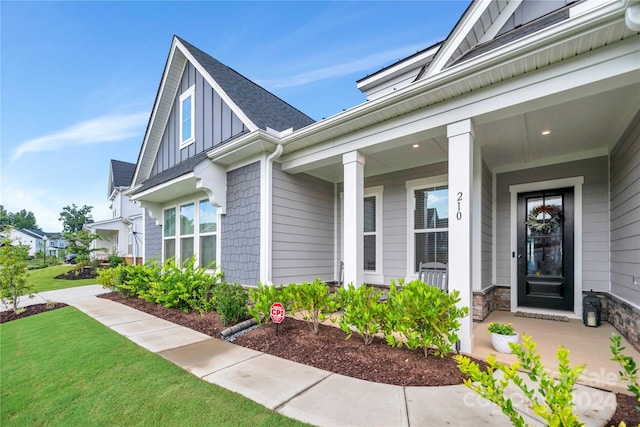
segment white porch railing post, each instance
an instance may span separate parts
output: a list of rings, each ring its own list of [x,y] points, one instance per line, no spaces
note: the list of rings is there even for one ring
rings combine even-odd
[[[363,256],[364,246],[363,241],[364,167],[365,159],[357,150],[343,155],[344,181],[344,209],[343,213],[344,235],[344,252],[343,256],[344,266],[344,286],[352,283],[357,287],[363,283],[363,275],[364,265]]]
[[[449,215],[449,291],[459,290],[461,300],[459,305],[469,307],[470,312],[468,316],[461,320],[459,335],[462,352],[470,353],[473,349],[472,298],[472,284],[471,280],[472,262],[471,244],[472,240],[472,206],[473,188],[472,183],[474,164],[474,142],[473,125],[470,119],[448,125],[447,129],[448,145]]]

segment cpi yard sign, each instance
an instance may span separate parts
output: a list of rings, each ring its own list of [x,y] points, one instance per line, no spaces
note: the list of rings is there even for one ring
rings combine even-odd
[[[278,330],[279,324],[283,321],[285,314],[285,310],[283,305],[279,302],[275,302],[271,307],[270,311],[270,315],[271,319],[276,325],[276,336],[278,336]]]

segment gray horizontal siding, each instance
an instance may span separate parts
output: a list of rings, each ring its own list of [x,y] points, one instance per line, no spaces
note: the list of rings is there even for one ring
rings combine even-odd
[[[279,164],[273,163],[272,224],[272,276],[274,284],[287,284],[313,280],[317,278],[324,280],[334,280],[334,188],[333,184],[305,174],[292,175],[281,171]]]
[[[232,112],[230,108],[191,63],[188,63],[183,73],[161,141],[151,173],[153,176],[175,165],[204,151],[208,150],[230,138],[244,132],[246,128],[240,119]],[[195,142],[180,150],[179,120],[180,116],[180,96],[195,83],[195,99],[193,117],[195,121]]]
[[[613,149],[610,158],[610,179],[611,259],[610,269],[611,293],[640,306],[640,286],[633,284],[633,276],[640,276],[640,112],[635,118],[621,140]]]
[[[222,216],[221,227],[221,265],[226,281],[239,283],[250,286],[257,286],[260,275],[260,169],[260,162],[256,162],[227,173],[227,205],[226,214]]]
[[[588,290],[605,291],[609,289],[608,271],[609,245],[608,178],[608,157],[599,157],[590,159],[516,171],[497,175],[497,224],[502,224],[496,229],[497,239],[496,270],[498,285],[510,285],[510,225],[512,220],[510,216],[510,199],[509,186],[543,180],[552,180],[580,176],[584,176],[583,195],[583,283],[575,285]]]
[[[482,274],[481,287],[484,289],[492,285],[493,251],[493,235],[492,212],[493,208],[492,203],[493,198],[492,191],[492,174],[486,163],[482,162],[482,202],[481,237],[482,241],[481,250],[481,262]]]

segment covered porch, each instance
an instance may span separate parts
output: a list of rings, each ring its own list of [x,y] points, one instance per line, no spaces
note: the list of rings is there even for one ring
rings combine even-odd
[[[638,102],[625,94],[640,92],[632,42],[619,42],[616,52],[597,50],[587,60],[579,57],[483,88],[480,79],[499,80],[500,66],[454,82],[438,83],[427,80],[385,102],[365,104],[307,128],[284,141],[281,170],[291,175],[306,174],[334,184],[334,279],[358,285],[364,283],[386,285],[392,279],[414,279],[419,261],[428,261],[439,245],[419,234],[446,238],[449,289],[460,291],[461,305],[472,307],[477,320],[481,320],[496,308],[562,314],[575,319],[582,318],[582,291],[612,292],[610,259],[611,199],[623,189],[610,172],[611,152],[622,145],[637,147]],[[566,205],[572,221],[562,238],[572,251],[555,271],[539,269],[536,245],[519,234],[532,204],[519,209],[520,197],[533,197],[536,191],[543,206],[557,191],[566,190]],[[435,217],[425,205],[423,218],[433,218],[432,226],[418,226],[416,212],[418,194],[443,191],[446,200]],[[470,315],[461,325],[462,351],[469,352],[474,348],[475,329]],[[614,292],[638,311],[638,293],[627,281]],[[546,305],[551,288],[564,302]],[[560,286],[536,277],[562,277]],[[374,210],[375,222],[367,223],[366,209]],[[521,299],[523,289],[534,297],[531,301]],[[467,85],[481,84],[472,92]],[[542,303],[534,298],[536,293],[543,296]],[[556,252],[566,255],[565,246]]]
[[[553,373],[557,373],[558,363],[556,352],[559,346],[563,346],[570,350],[569,357],[572,367],[583,364],[587,367],[580,378],[579,383],[611,391],[629,394],[627,387],[628,383],[620,381],[618,373],[621,369],[618,363],[610,360],[612,356],[609,338],[612,333],[620,334],[610,323],[604,322],[597,328],[585,327],[580,319],[568,319],[568,321],[547,320],[514,316],[514,312],[494,311],[483,321],[479,323],[474,323],[475,346],[471,355],[476,358],[485,360],[489,354],[496,354],[498,362],[509,364],[517,360],[513,354],[506,354],[498,353],[493,349],[487,327],[490,322],[512,323],[517,332],[531,336],[537,345],[537,351],[540,355],[542,364]],[[640,352],[623,338],[624,353],[640,361]]]

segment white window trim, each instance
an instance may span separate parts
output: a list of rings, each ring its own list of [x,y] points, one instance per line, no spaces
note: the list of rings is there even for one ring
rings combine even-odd
[[[216,214],[217,228],[216,232],[199,233],[200,217],[200,210],[199,206],[201,201],[208,200],[206,196],[202,196],[196,197],[192,196],[175,200],[168,204],[162,206],[163,215],[162,222],[163,226],[162,235],[162,262],[166,260],[165,248],[164,241],[168,239],[175,239],[175,250],[174,259],[181,265],[183,261],[180,256],[181,252],[181,237],[193,237],[194,241],[194,250],[196,266],[200,266],[200,256],[199,252],[200,244],[200,235],[205,236],[216,235],[216,259],[215,268],[206,270],[208,273],[221,272],[221,222],[222,216],[220,208],[216,207]],[[181,235],[180,224],[180,207],[190,203],[194,203],[194,233],[187,235]],[[175,232],[174,236],[164,236],[164,215],[166,210],[172,208],[176,209],[176,217]]]
[[[383,269],[383,232],[382,228],[383,222],[383,196],[384,186],[376,186],[374,187],[369,187],[364,189],[364,194],[363,198],[371,197],[375,197],[376,209],[376,233],[365,233],[363,229],[362,239],[364,240],[364,235],[376,235],[376,271],[364,270],[363,277],[366,284],[383,284],[384,280]]]
[[[180,127],[179,134],[180,144],[179,148],[181,149],[189,145],[195,141],[195,84],[190,87],[184,92],[182,94],[179,99],[179,111],[180,109],[179,120]],[[187,140],[182,140],[183,130],[183,102],[186,98],[190,97],[191,111],[191,116],[190,125],[191,129],[190,136]]]
[[[407,242],[406,275],[405,280],[409,281],[417,279],[418,275],[414,268],[415,264],[415,234],[413,226],[414,222],[414,212],[415,208],[414,199],[414,191],[428,187],[449,186],[448,174],[436,176],[411,180],[405,182],[406,191],[407,233]],[[448,227],[440,230],[438,231],[448,231]]]
[[[363,198],[375,196],[376,200],[376,271],[363,270],[363,280],[368,284],[384,284],[383,265],[383,199],[384,185],[365,188]],[[340,255],[344,261],[344,219],[340,220]],[[344,217],[344,192],[340,192],[340,211],[343,217]],[[363,240],[365,234],[363,230],[362,235]]]

